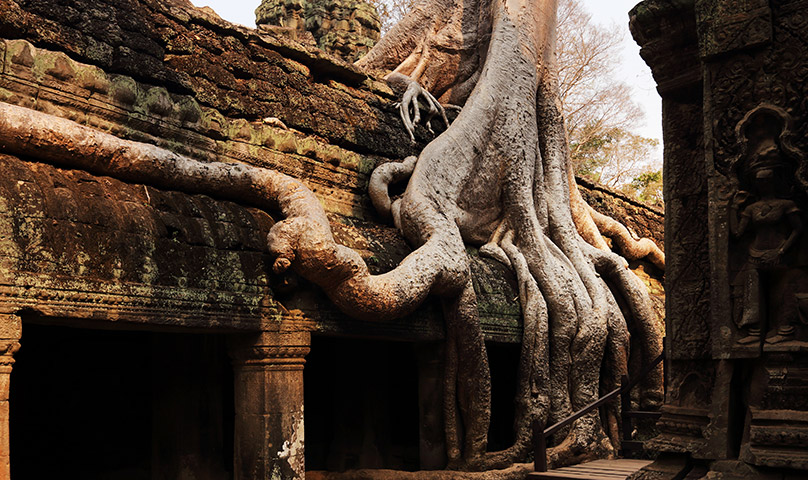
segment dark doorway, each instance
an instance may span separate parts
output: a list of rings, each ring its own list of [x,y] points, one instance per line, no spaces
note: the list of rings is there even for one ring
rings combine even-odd
[[[512,446],[515,439],[514,425],[515,409],[515,400],[518,378],[518,370],[521,348],[521,344],[512,344],[487,342],[486,345],[491,376],[491,423],[489,428],[488,451],[495,451],[503,450]]]
[[[223,480],[232,476],[232,429],[233,411],[232,374],[226,354],[223,336],[78,329],[24,323],[21,345],[11,377],[11,466],[14,479],[70,478],[115,480],[146,479],[152,480],[193,478],[208,480]]]
[[[419,466],[418,366],[413,344],[400,342],[314,337],[304,370],[305,406],[306,469],[314,470],[342,471],[361,468],[383,468],[401,470],[416,470]]]

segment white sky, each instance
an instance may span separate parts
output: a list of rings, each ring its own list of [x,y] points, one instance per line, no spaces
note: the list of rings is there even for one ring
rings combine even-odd
[[[594,20],[605,25],[615,23],[624,29],[625,33],[621,63],[623,67],[620,72],[621,79],[634,87],[636,101],[641,104],[646,114],[646,124],[635,132],[643,136],[658,139],[662,141],[661,102],[649,69],[639,55],[639,48],[633,40],[628,29],[628,13],[640,0],[581,0],[592,15]],[[261,0],[190,0],[197,6],[210,6],[223,18],[232,22],[254,27],[254,12]],[[661,148],[658,156],[661,161]]]
[[[638,129],[637,133],[646,137],[662,140],[662,124],[661,99],[656,90],[656,84],[652,77],[650,69],[639,55],[640,48],[632,38],[628,28],[629,19],[628,12],[641,0],[582,0],[595,21],[607,25],[615,22],[625,31],[624,45],[621,62],[622,68],[619,73],[622,80],[634,88],[635,99],[643,108],[646,114],[646,125],[642,128]],[[659,156],[661,160],[661,151]]]

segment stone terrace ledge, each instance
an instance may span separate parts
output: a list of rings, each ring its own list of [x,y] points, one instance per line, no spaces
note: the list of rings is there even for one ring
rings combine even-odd
[[[226,331],[260,331],[268,323],[303,321],[324,334],[360,335],[415,340],[438,340],[444,335],[438,307],[430,303],[407,319],[360,322],[336,312],[324,295],[298,278],[272,278],[265,237],[273,222],[272,214],[210,197],[162,190],[3,154],[0,194],[3,237],[0,252],[4,265],[0,279],[0,309],[11,312],[23,309],[40,317],[85,323],[101,321]],[[373,270],[379,273],[395,266],[411,250],[393,228],[377,224],[365,190],[372,167],[389,159],[380,155],[365,154],[330,143],[326,138],[287,127],[285,116],[278,122],[226,118],[222,113],[199,102],[195,96],[175,93],[74,60],[65,53],[37,47],[24,40],[1,40],[0,100],[62,117],[129,139],[152,143],[201,160],[239,161],[280,171],[305,181],[324,203],[339,241],[360,251]],[[519,310],[509,300],[516,296],[513,278],[496,262],[480,259],[475,262],[481,296],[481,313],[489,338],[513,343],[519,340]],[[366,90],[361,93],[381,104],[391,101]],[[385,120],[398,121],[392,112]]]

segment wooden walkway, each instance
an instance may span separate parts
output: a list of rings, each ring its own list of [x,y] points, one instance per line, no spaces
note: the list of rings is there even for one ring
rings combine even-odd
[[[648,464],[652,463],[652,460],[617,459],[613,460],[600,460],[552,470],[545,472],[534,472],[528,475],[527,480],[551,479],[556,480],[580,480],[584,479],[593,480],[625,480],[632,474],[638,471]]]

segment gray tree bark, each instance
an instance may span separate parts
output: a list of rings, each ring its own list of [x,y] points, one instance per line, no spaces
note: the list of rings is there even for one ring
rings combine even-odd
[[[661,351],[661,338],[645,287],[628,269],[625,259],[611,252],[602,235],[609,236],[627,259],[645,258],[664,269],[664,254],[649,240],[635,241],[621,224],[592,210],[580,197],[570,165],[568,145],[560,111],[554,61],[556,0],[473,1],[423,0],[357,65],[370,69],[393,69],[387,78],[411,91],[415,82],[442,101],[464,105],[455,122],[425,148],[417,160],[379,167],[371,183],[371,195],[380,211],[390,216],[413,245],[429,251],[436,264],[421,267],[438,270],[440,281],[429,289],[444,298],[447,335],[446,408],[449,468],[481,470],[505,467],[525,457],[531,446],[530,423],[537,418],[552,424],[599,397],[599,392],[612,389],[627,371],[630,343],[629,323],[634,326],[635,345],[649,361]],[[517,275],[524,322],[524,337],[517,398],[516,442],[505,452],[486,452],[486,435],[490,414],[490,381],[474,293],[462,244],[476,244],[485,253],[511,266]],[[612,454],[619,445],[617,407],[606,410],[604,425],[597,411],[581,419],[559,437],[550,455],[551,463],[562,464]],[[656,405],[662,401],[662,370],[656,370],[645,386],[644,402]],[[412,172],[404,196],[392,202],[387,195],[387,184]],[[632,318],[628,323],[614,296],[623,297]],[[411,112],[405,97],[403,113]]]

